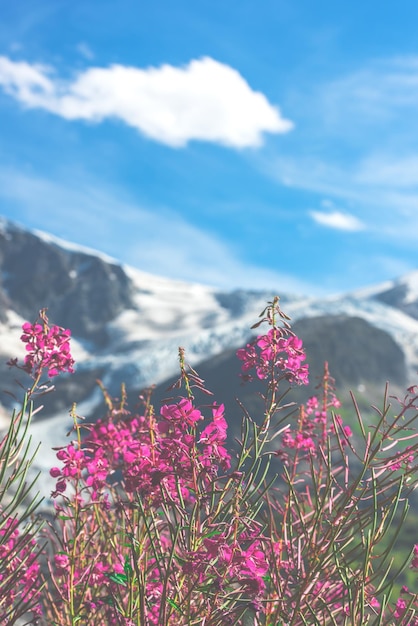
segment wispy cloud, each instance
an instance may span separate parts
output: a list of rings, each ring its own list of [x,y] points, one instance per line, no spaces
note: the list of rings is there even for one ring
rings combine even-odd
[[[153,140],[175,147],[185,146],[191,139],[219,143],[233,148],[256,147],[263,143],[263,133],[285,133],[293,127],[292,122],[282,117],[279,109],[271,104],[263,93],[253,90],[236,69],[208,57],[192,61],[184,67],[165,65],[143,69],[115,64],[106,68],[92,67],[78,74],[72,82],[62,80],[56,76],[51,68],[42,65],[13,61],[6,57],[0,57],[0,84],[6,92],[28,108],[40,108],[69,120],[86,120],[98,123],[109,118],[117,118]]]
[[[367,156],[364,160],[360,162],[355,175],[355,180],[358,184],[378,186],[385,189],[389,188],[403,190],[418,189],[418,154],[389,154],[375,153]]]
[[[331,199],[339,209],[312,211],[311,217],[324,226],[356,231],[362,227],[377,240],[411,246],[415,246],[418,227],[418,160],[416,147],[418,143],[418,127],[416,123],[416,112],[418,108],[418,55],[378,60],[331,81],[314,84],[307,99],[306,88],[299,100],[293,100],[292,116],[296,121],[296,129],[287,142],[288,155],[260,153],[254,156],[259,162],[260,169],[277,180],[279,184],[316,193],[319,204],[324,197]]]
[[[338,211],[327,212],[315,211],[310,211],[309,213],[313,220],[319,224],[334,229],[348,231],[358,231],[365,228],[364,224],[356,217],[352,215]]]
[[[414,112],[418,101],[418,56],[400,56],[398,57],[376,60],[358,70],[347,74],[325,85],[319,86],[318,97],[318,103],[323,108],[324,120],[335,129],[343,123],[347,131],[355,131],[357,127],[369,127],[369,132],[385,124],[385,136],[399,131],[399,126],[403,126],[406,114]]]
[[[76,47],[77,51],[86,59],[90,61],[94,58],[94,54],[92,50],[88,44],[84,42],[79,42]]]

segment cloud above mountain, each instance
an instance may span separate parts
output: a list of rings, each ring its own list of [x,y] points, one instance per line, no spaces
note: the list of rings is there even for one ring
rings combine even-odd
[[[323,226],[339,230],[348,231],[356,231],[361,230],[365,227],[358,218],[350,214],[339,211],[326,212],[318,211],[310,211],[310,215],[314,221]]]
[[[81,72],[71,80],[60,79],[51,67],[22,61],[17,62],[3,56],[0,60],[0,84],[6,92],[26,107],[42,109],[68,120],[82,120],[99,123],[107,119],[115,118],[134,128],[146,137],[175,148],[184,147],[191,139],[217,143],[234,148],[256,147],[263,144],[263,133],[285,133],[293,128],[292,122],[282,117],[279,108],[271,104],[263,93],[253,90],[237,70],[209,57],[193,60],[181,68],[166,64],[159,67],[142,68],[115,64],[108,67],[92,67]]]

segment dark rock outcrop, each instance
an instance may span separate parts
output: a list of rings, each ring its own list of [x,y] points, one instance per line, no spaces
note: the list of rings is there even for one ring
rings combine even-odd
[[[131,282],[120,265],[110,263],[103,260],[98,256],[77,251],[69,251],[51,242],[47,242],[33,234],[18,227],[8,224],[0,233],[0,310],[4,311],[8,306],[26,319],[32,320],[35,312],[47,306],[50,318],[59,325],[71,328],[74,335],[100,345],[105,341],[104,325],[115,317],[124,309],[133,307]]]
[[[340,387],[356,386],[362,383],[370,383],[380,385],[388,380],[397,385],[406,385],[407,375],[405,357],[402,349],[388,333],[373,326],[360,317],[352,317],[344,315],[300,319],[293,324],[293,330],[303,341],[311,371],[311,378],[321,375],[324,361],[328,361],[330,370]]]

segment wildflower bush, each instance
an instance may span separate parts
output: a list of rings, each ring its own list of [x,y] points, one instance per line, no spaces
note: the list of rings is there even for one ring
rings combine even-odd
[[[9,365],[22,369],[31,377],[31,385],[0,446],[0,624],[167,626],[226,626],[379,625],[418,626],[418,603],[414,592],[401,584],[403,570],[418,571],[418,545],[413,545],[401,564],[394,567],[393,555],[408,512],[409,501],[416,485],[418,387],[408,389],[404,398],[390,400],[387,387],[373,423],[365,424],[353,398],[352,412],[359,435],[353,436],[350,426],[342,421],[333,381],[326,365],[318,393],[299,407],[289,402],[289,387],[308,383],[308,370],[301,340],[293,333],[276,297],[263,311],[255,327],[265,331],[237,353],[246,385],[254,378],[265,382],[260,415],[250,415],[243,404],[241,438],[234,449],[227,445],[227,418],[224,406],[213,399],[199,375],[186,363],[184,351],[179,349],[180,375],[166,404],[155,408],[150,391],[141,396],[141,412],[130,412],[123,387],[120,400],[111,399],[104,389],[108,413],[94,423],[88,423],[72,409],[74,426],[69,443],[56,451],[57,462],[50,472],[56,483],[52,494],[55,518],[41,529],[36,514],[37,500],[28,498],[34,487],[25,480],[30,463],[28,428],[37,394],[47,392],[50,378],[73,369],[69,330],[50,325],[44,310],[35,324],[24,324],[22,338],[28,351],[22,366],[15,358]]]

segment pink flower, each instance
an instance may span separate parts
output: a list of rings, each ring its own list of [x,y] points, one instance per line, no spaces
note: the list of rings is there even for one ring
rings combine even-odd
[[[15,517],[8,517],[0,508],[0,588],[1,592],[0,613],[0,624],[12,623],[9,618],[13,613],[13,604],[20,610],[31,602],[33,608],[31,610],[34,616],[40,614],[40,605],[35,604],[40,596],[40,565],[37,559],[37,545],[31,534],[20,533],[19,526],[19,520]]]
[[[54,555],[54,560],[57,570],[64,572],[68,567],[70,562],[69,559],[68,555],[61,553]]]
[[[243,361],[242,371],[245,372],[257,366],[258,360],[258,355],[254,345],[252,344],[247,344],[247,346],[236,351],[237,358]]]
[[[344,433],[347,438],[351,437],[352,435],[353,434],[351,429],[350,426],[346,425],[343,428]]]
[[[40,323],[31,324],[28,322],[24,323],[22,327],[23,333],[20,338],[26,345],[27,354],[24,360],[24,366],[26,370],[34,376],[39,375],[43,369],[48,369],[48,375],[50,378],[57,375],[61,372],[73,372],[74,359],[72,358],[70,350],[70,343],[71,331],[58,326],[54,326],[50,327],[48,321],[45,311],[41,311],[39,319]]]
[[[300,450],[314,451],[316,447],[314,441],[311,436],[306,433],[298,432],[293,436],[290,431],[286,431],[283,436],[282,440],[283,446],[288,448]]]
[[[404,614],[406,610],[407,604],[407,603],[403,598],[399,598],[396,603],[396,609],[395,607],[394,617],[397,618],[401,618]]]
[[[411,567],[416,568],[418,568],[418,544],[415,544],[413,553],[413,557],[411,563]]]
[[[179,403],[175,404],[162,406],[160,410],[161,415],[168,420],[178,422],[181,427],[187,426],[194,427],[199,420],[204,418],[198,409],[195,409],[191,401],[184,397]]]
[[[252,344],[247,344],[246,348],[239,349],[236,353],[238,358],[243,362],[241,369],[245,373],[243,379],[251,379],[248,373],[251,369],[255,369],[258,379],[265,379],[270,375],[272,368],[276,368],[282,371],[284,376],[290,383],[303,384],[308,384],[308,377],[309,369],[307,364],[302,364],[305,359],[305,355],[302,345],[302,340],[294,335],[284,336],[287,331],[273,326],[266,335],[261,335]]]
[[[216,406],[213,409],[213,421],[209,424],[205,428],[202,432],[200,437],[199,442],[204,443],[220,443],[225,441],[227,437],[227,423],[224,417],[224,406],[222,403],[220,406]]]
[[[315,396],[311,396],[313,397],[309,398],[306,404],[307,408],[307,413],[309,414],[313,413],[315,409],[317,409],[319,405],[319,401],[317,397]]]

